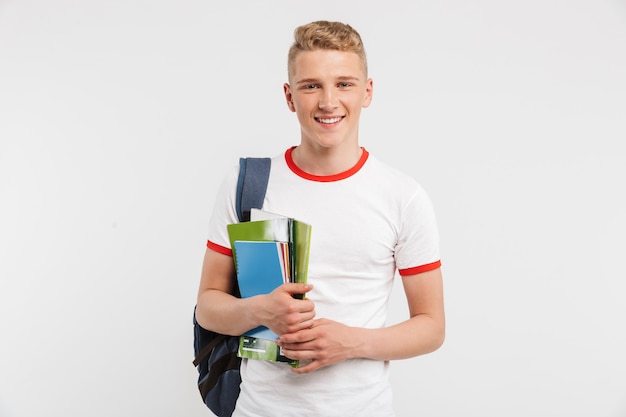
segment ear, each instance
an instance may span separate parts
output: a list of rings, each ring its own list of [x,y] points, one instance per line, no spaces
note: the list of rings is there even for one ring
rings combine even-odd
[[[365,93],[362,104],[362,108],[367,108],[371,103],[373,96],[373,81],[370,77],[366,82]]]
[[[295,107],[293,103],[293,96],[291,92],[291,89],[288,83],[285,83],[283,87],[284,91],[285,98],[289,109],[291,110],[289,111],[296,112]]]

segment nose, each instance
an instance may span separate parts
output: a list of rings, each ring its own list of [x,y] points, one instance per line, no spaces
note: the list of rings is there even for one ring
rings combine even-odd
[[[336,99],[332,91],[328,90],[327,90],[321,95],[320,100],[318,105],[321,110],[328,111],[335,110],[333,109],[337,108],[337,104]]]

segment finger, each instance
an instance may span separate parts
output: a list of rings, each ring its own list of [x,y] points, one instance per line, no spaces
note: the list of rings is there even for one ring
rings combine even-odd
[[[313,318],[306,319],[306,315],[301,321],[291,324],[286,324],[283,335],[286,334],[295,334],[299,332],[310,328],[314,322]]]
[[[319,361],[313,360],[310,361],[303,366],[300,366],[296,368],[292,368],[292,372],[296,373],[297,374],[305,374],[310,373],[322,367],[322,365]]]
[[[290,359],[296,360],[300,362],[300,366],[304,365],[311,361],[315,355],[315,352],[312,350],[304,348],[300,346],[293,346],[287,347],[281,346],[281,353],[285,356]]]
[[[283,289],[292,295],[297,295],[304,294],[312,290],[313,289],[313,285],[309,284],[299,283],[287,283],[283,285]]]
[[[308,327],[299,331],[291,333],[287,333],[280,336],[279,341],[281,345],[289,346],[294,345],[301,345],[301,344],[313,341],[315,337],[314,336],[313,332],[308,331]]]

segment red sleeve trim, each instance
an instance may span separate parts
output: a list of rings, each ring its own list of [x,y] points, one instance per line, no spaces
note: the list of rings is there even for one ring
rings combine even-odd
[[[440,267],[441,267],[441,262],[439,259],[438,261],[416,267],[405,269],[399,270],[400,277],[401,276],[406,276],[413,275],[429,271],[434,270]]]
[[[207,241],[207,248],[228,256],[232,256],[232,251],[231,249],[217,244],[210,241]]]

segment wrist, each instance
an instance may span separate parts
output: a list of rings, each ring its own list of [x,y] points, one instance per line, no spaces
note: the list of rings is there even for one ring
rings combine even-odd
[[[350,339],[353,343],[351,350],[350,357],[353,358],[369,358],[370,356],[368,340],[369,336],[371,330],[366,328],[359,328],[353,327],[352,330]]]
[[[264,310],[262,306],[265,295],[259,295],[251,297],[242,299],[243,304],[244,303],[243,307],[240,311],[244,312],[243,320],[244,320],[248,329],[252,329],[262,325],[266,325],[264,320],[262,319]]]

